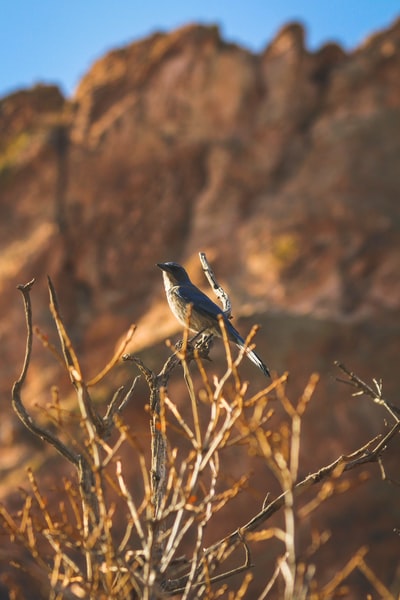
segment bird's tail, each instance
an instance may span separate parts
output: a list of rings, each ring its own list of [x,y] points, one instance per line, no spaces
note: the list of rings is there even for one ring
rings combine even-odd
[[[229,327],[228,331],[228,335],[240,349],[243,349],[248,358],[262,371],[265,376],[271,377],[269,369],[267,367],[256,353],[248,347],[243,339],[233,326],[228,322]]]
[[[247,356],[263,373],[265,376],[269,377],[271,376],[269,370],[258,355],[252,350],[247,347],[246,347],[244,343],[243,346],[238,344],[239,347],[244,349]]]

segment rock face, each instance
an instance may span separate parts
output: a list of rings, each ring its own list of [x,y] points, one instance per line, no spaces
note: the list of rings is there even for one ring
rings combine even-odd
[[[311,55],[305,50],[301,26],[285,27],[263,54],[256,56],[222,41],[216,28],[191,26],[167,35],[159,34],[105,56],[83,79],[72,102],[63,102],[55,89],[37,89],[5,98],[0,105],[0,129],[7,143],[3,148],[1,194],[4,211],[2,242],[7,246],[36,233],[38,224],[47,224],[47,233],[55,226],[53,243],[62,247],[54,266],[49,256],[52,273],[68,262],[66,287],[80,287],[90,314],[126,305],[135,317],[147,309],[142,299],[157,277],[152,264],[161,257],[191,262],[198,249],[213,251],[215,269],[224,275],[240,307],[244,300],[259,311],[274,310],[339,318],[357,318],[399,308],[398,255],[392,250],[396,242],[398,206],[399,98],[397,71],[399,64],[399,25],[373,37],[349,57],[332,44]],[[84,319],[77,297],[71,308],[75,319]],[[8,281],[2,273],[2,287]]]
[[[242,327],[256,321],[266,326],[258,338],[258,348],[272,369],[292,371],[294,392],[298,391],[312,371],[331,372],[333,358],[347,359],[366,376],[384,376],[389,392],[399,391],[397,374],[400,300],[400,168],[400,25],[399,21],[389,29],[373,36],[350,55],[331,43],[312,54],[305,49],[303,28],[296,24],[285,27],[259,56],[222,40],[216,27],[189,26],[169,34],[158,34],[108,54],[93,66],[71,100],[64,100],[57,89],[43,86],[0,99],[0,240],[2,257],[0,268],[1,310],[0,378],[3,407],[23,356],[25,324],[15,285],[35,277],[39,280],[34,295],[36,321],[44,328],[49,322],[44,291],[46,273],[54,278],[66,320],[81,355],[92,369],[110,355],[114,343],[133,320],[140,326],[132,348],[142,350],[178,331],[178,326],[168,312],[155,262],[173,260],[187,264],[195,282],[204,284],[196,252],[205,250],[218,276],[231,292],[234,317],[252,317]],[[366,420],[368,433],[374,432],[375,413],[364,407],[355,409],[357,418],[349,423],[347,398],[331,407],[334,417],[328,432],[338,453],[352,450],[352,439],[364,439],[356,419]],[[313,457],[314,439],[327,434],[319,413],[310,429],[304,452]],[[48,381],[39,364],[29,388],[39,394]],[[6,447],[13,439],[13,415],[5,416],[1,440]],[[344,393],[327,383],[320,395],[331,400]],[[334,459],[329,445],[321,450],[321,458]],[[392,502],[386,532],[394,527]],[[369,512],[383,509],[378,500]],[[384,573],[390,577],[393,560]]]

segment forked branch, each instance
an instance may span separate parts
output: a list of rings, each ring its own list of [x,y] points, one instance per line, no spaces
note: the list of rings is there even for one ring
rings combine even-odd
[[[27,330],[26,348],[24,362],[20,376],[13,386],[12,391],[12,406],[17,415],[28,430],[41,439],[51,445],[63,456],[78,468],[79,462],[79,456],[68,448],[60,439],[47,429],[37,424],[32,418],[24,406],[21,395],[22,388],[29,368],[31,357],[33,336],[32,317],[32,309],[31,305],[30,292],[35,280],[34,279],[24,285],[19,285],[18,288],[23,297]]]

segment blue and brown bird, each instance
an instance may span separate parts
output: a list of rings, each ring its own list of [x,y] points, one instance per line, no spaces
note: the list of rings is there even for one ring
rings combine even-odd
[[[244,350],[247,356],[266,376],[270,376],[269,370],[257,354],[247,346],[244,340],[233,326],[221,308],[192,283],[185,269],[176,262],[166,262],[156,264],[163,272],[163,278],[167,298],[171,311],[180,323],[185,326],[187,325],[187,318],[190,310],[190,317],[189,328],[196,333],[207,333],[222,337],[219,320],[222,316],[228,339]]]

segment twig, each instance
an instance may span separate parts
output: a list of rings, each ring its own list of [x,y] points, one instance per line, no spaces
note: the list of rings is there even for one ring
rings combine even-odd
[[[322,597],[329,597],[335,591],[342,581],[348,577],[351,572],[355,570],[355,569],[366,554],[368,550],[364,545],[358,550],[348,562],[342,570],[335,574],[335,575],[328,584],[325,585],[322,591]]]
[[[216,296],[222,304],[224,314],[228,319],[232,319],[231,312],[232,308],[230,299],[228,295],[222,287],[217,281],[215,276],[207,260],[205,252],[199,252],[199,256],[204,272],[211,287]]]
[[[377,461],[379,455],[393,436],[393,431],[391,430],[376,447],[373,451],[369,448],[382,436],[378,436],[372,439],[366,444],[349,455],[343,455],[330,464],[309,475],[293,487],[293,493],[294,497],[300,496],[308,489],[314,485],[319,483],[340,469],[344,472],[349,471],[363,464],[369,463]],[[217,550],[223,546],[230,546],[234,548],[239,539],[247,533],[253,531],[257,528],[285,505],[286,497],[288,492],[285,491],[266,506],[248,522],[224,538],[220,540],[205,550],[205,555],[215,554]]]
[[[136,325],[132,324],[129,329],[116,352],[114,354],[112,358],[102,370],[94,377],[88,381],[87,386],[90,387],[96,384],[105,377],[117,363],[120,359],[124,352],[124,351],[131,340],[136,330]]]
[[[400,421],[400,409],[397,407],[392,405],[382,397],[382,383],[374,379],[375,390],[354,373],[346,368],[345,365],[338,361],[335,361],[335,365],[343,371],[348,377],[348,381],[339,379],[339,381],[352,385],[361,392],[371,397],[375,403],[381,405],[389,412],[396,422]]]
[[[72,383],[77,390],[81,413],[87,426],[93,425],[97,433],[101,436],[103,429],[103,425],[102,420],[96,411],[87,390],[87,387],[83,380],[78,359],[75,352],[60,315],[59,305],[54,287],[50,277],[48,277],[48,284],[50,299],[50,309],[57,328],[67,370],[70,376]]]
[[[130,400],[132,398],[134,389],[137,383],[140,378],[139,374],[134,379],[132,384],[128,391],[124,394],[125,389],[123,385],[115,392],[107,408],[106,414],[103,418],[103,425],[104,433],[103,437],[111,433],[111,428],[113,424],[115,416],[120,414],[126,405]]]
[[[229,578],[253,567],[250,550],[246,542],[244,537],[240,538],[245,551],[245,559],[243,564],[239,566],[209,578],[208,581],[193,582],[192,589],[193,590],[206,584],[210,584],[225,580]],[[171,595],[183,592],[185,589],[187,580],[189,576],[185,576],[177,580],[170,580],[167,584],[165,590]],[[204,553],[202,557],[206,557]]]

